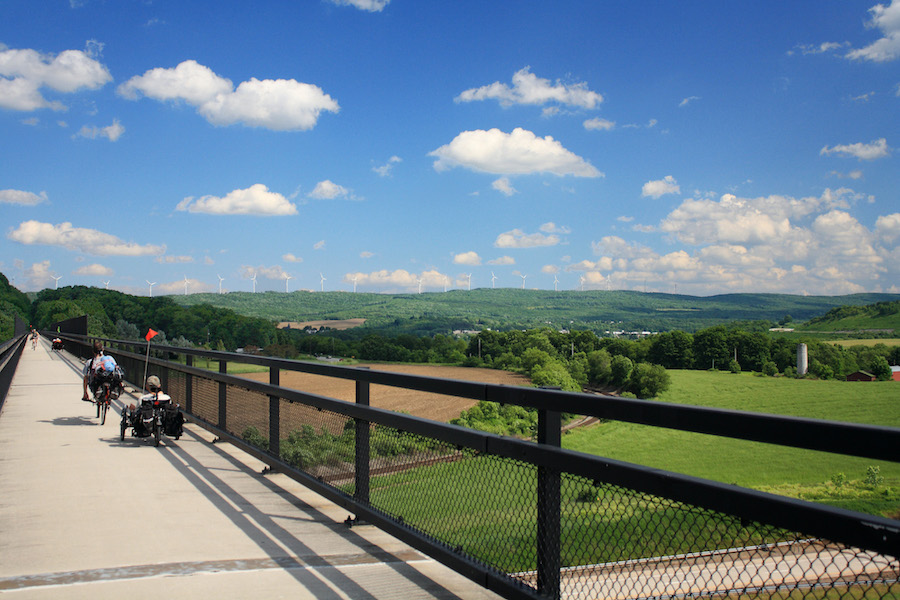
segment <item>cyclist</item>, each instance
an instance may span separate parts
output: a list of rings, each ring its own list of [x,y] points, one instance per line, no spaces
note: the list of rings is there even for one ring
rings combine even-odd
[[[95,341],[92,348],[93,352],[93,357],[85,362],[83,370],[83,401],[91,401],[91,397],[88,393],[88,388],[90,387],[92,394],[95,392],[97,383],[96,378],[97,371],[103,368],[103,360],[105,356],[103,353],[103,347],[100,341]]]

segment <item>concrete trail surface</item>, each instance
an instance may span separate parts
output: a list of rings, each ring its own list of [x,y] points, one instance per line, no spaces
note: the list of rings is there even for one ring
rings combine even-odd
[[[344,527],[347,512],[281,474],[260,475],[264,464],[226,443],[213,443],[211,434],[189,424],[178,441],[164,437],[160,447],[154,447],[152,439],[119,438],[121,402],[117,402],[101,427],[94,405],[81,401],[81,361],[65,353],[52,351],[43,339],[35,351],[27,344],[0,417],[0,596],[16,599],[128,599],[209,598],[218,600],[260,598],[381,600],[386,599],[497,599],[494,595],[373,526]],[[121,400],[132,403],[133,397],[124,394]]]

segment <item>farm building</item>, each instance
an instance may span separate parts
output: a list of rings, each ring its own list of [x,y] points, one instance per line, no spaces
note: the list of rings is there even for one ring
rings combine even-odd
[[[891,377],[893,381],[900,381],[900,366],[891,366]]]
[[[868,372],[864,371],[857,371],[847,375],[846,378],[847,381],[876,381],[876,376]]]

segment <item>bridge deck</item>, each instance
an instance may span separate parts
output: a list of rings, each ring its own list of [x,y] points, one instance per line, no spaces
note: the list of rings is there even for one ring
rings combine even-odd
[[[236,598],[468,599],[497,597],[372,526],[344,527],[347,512],[281,474],[259,475],[264,465],[227,443],[212,444],[209,432],[188,425],[179,441],[164,439],[159,449],[150,440],[119,436],[120,400],[101,427],[93,406],[81,401],[80,361],[64,353],[53,352],[44,341],[34,350],[26,346],[0,417],[0,594],[16,598]]]

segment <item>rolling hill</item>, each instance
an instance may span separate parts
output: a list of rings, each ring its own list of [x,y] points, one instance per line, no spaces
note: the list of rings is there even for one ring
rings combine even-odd
[[[172,300],[182,306],[205,304],[231,309],[240,314],[275,321],[304,321],[359,318],[367,319],[364,328],[419,335],[427,335],[461,329],[526,329],[545,326],[593,331],[601,335],[607,331],[666,331],[676,329],[692,332],[710,326],[736,321],[777,321],[789,314],[798,323],[820,316],[837,307],[866,305],[900,300],[900,294],[867,293],[842,296],[807,296],[776,294],[732,294],[704,297],[630,291],[562,291],[479,288],[481,289],[417,294],[389,294],[299,291],[290,293],[272,292],[256,293],[196,294],[171,296]]]

